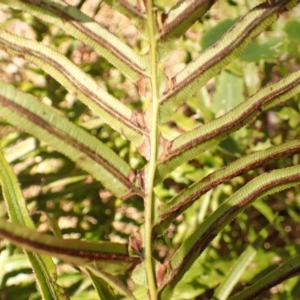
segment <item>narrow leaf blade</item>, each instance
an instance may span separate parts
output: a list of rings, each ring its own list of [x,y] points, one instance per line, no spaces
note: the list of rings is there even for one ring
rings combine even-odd
[[[27,210],[25,201],[16,178],[11,168],[0,151],[0,180],[2,188],[2,191],[10,218],[14,222],[19,223],[20,228],[26,231],[27,227],[34,229],[34,225]],[[35,273],[39,289],[43,298],[44,299],[67,300],[68,298],[61,287],[56,282],[57,275],[55,266],[51,258],[43,255],[37,255],[39,254],[25,251],[25,253],[28,258]]]
[[[300,152],[300,139],[296,139],[284,143],[280,145],[271,147],[265,150],[261,150],[236,160],[227,166],[212,173],[192,185],[174,197],[165,205],[158,208],[158,215],[153,230],[155,234],[161,234],[166,230],[168,226],[177,216],[183,212],[198,199],[204,194],[221,184],[228,181],[242,173],[268,163],[272,161],[283,157],[289,155]]]
[[[107,242],[96,243],[72,239],[64,239],[56,238],[47,234],[43,234],[15,223],[10,223],[0,217],[0,235],[14,244],[27,250],[32,252],[56,257],[66,262],[77,265],[84,265],[90,262],[94,262],[97,267],[104,269],[112,273],[118,273],[123,272],[140,262],[140,258],[128,256],[128,245],[126,244]]]
[[[238,57],[247,46],[252,42],[255,37],[271,25],[278,17],[279,13],[286,9],[290,9],[296,5],[298,1],[292,0],[287,0],[274,3],[265,2],[255,7],[244,16],[216,43],[206,50],[194,61],[170,80],[169,85],[166,89],[161,100],[160,117],[160,122],[163,123],[169,120],[171,114],[175,110],[189,97],[195,93],[199,89],[206,84],[208,80],[214,76],[223,68],[231,62],[234,58]]]
[[[132,175],[129,165],[114,152],[109,148],[98,140],[60,115],[50,107],[40,102],[35,98],[23,92],[16,90],[13,86],[0,82],[0,116],[8,122],[28,132],[41,140],[43,140],[68,157],[80,166],[84,170],[91,174],[97,180],[101,182],[104,186],[118,197],[124,199],[134,194],[142,194],[129,179]]]
[[[226,300],[232,291],[234,287],[248,266],[254,258],[257,252],[261,247],[265,240],[268,235],[270,226],[266,227],[268,228],[263,228],[258,235],[254,242],[250,244],[233,264],[228,273],[225,280],[218,287],[215,291],[213,300]]]
[[[174,140],[165,155],[158,166],[157,171],[160,179],[163,179],[169,172],[185,162],[186,162],[194,158],[200,153],[205,151],[226,138],[231,133],[246,125],[252,118],[258,115],[261,111],[265,111],[270,108],[283,103],[300,92],[300,70],[289,75],[275,83],[268,85],[247,99],[242,103],[223,116],[203,125],[180,136]]]
[[[249,300],[254,299],[258,296],[263,292],[280,283],[296,275],[300,274],[300,254],[283,263],[282,265],[271,272],[263,278],[244,290],[240,293],[234,296],[229,298],[229,300]]]
[[[165,20],[163,22],[163,26],[160,32],[160,38],[163,42],[168,40],[172,38],[178,37],[185,33],[188,28],[205,14],[215,2],[214,0],[194,0],[190,1],[182,0],[172,7],[168,13]]]
[[[164,299],[171,294],[174,287],[193,263],[210,243],[224,227],[228,224],[241,212],[252,203],[256,200],[260,199],[268,195],[299,185],[300,181],[300,165],[278,170],[267,173],[255,178],[235,193],[226,201],[200,225],[196,231],[187,239],[175,253],[169,262],[169,266],[171,270],[170,274],[167,276],[159,290],[160,299]]]
[[[7,3],[11,7],[27,12],[46,22],[58,26],[67,33],[86,44],[92,47],[101,55],[127,76],[134,81],[138,80],[142,74],[145,74],[146,64],[145,59],[135,52],[126,44],[113,34],[76,8],[69,5],[62,1],[36,0],[18,1],[20,0],[11,0],[7,1],[3,0],[2,3]]]
[[[101,284],[102,280],[106,282],[117,291],[121,294],[127,296],[127,299],[134,300],[135,300],[134,296],[132,295],[131,291],[129,291],[127,287],[123,286],[125,285],[115,277],[112,276],[108,273],[102,270],[100,270],[91,265],[89,265],[84,267],[93,281],[94,285],[97,285],[99,288],[99,282],[97,282],[100,278],[100,284],[102,285],[102,291],[103,289],[103,284]],[[112,299],[112,297],[108,298],[107,295],[110,291],[106,291],[106,299],[104,294],[101,300]]]
[[[7,32],[4,30],[0,29],[0,42],[6,51],[14,55],[18,55],[23,58],[33,63],[38,66],[54,78],[70,92],[76,94],[81,101],[97,114],[116,131],[125,136],[137,146],[141,146],[148,134],[137,122],[142,118],[139,114],[133,112],[125,105],[101,88],[91,77],[86,74],[73,63],[63,55],[53,50],[49,47],[33,40],[26,39]]]

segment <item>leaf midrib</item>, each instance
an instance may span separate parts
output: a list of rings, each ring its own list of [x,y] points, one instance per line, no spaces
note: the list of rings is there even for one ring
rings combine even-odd
[[[5,97],[0,96],[0,103],[8,107],[13,107],[14,111],[26,118],[32,122],[39,125],[42,128],[65,142],[70,144],[78,150],[86,155],[92,160],[107,170],[112,174],[129,189],[131,190],[133,194],[142,196],[140,190],[136,188],[130,180],[120,173],[120,170],[110,164],[107,160],[100,156],[94,151],[85,145],[69,136],[64,133],[45,120],[33,113],[21,106],[13,102],[9,101]]]
[[[263,12],[263,14],[255,19],[249,26],[245,28],[242,35],[239,35],[239,37],[231,41],[230,46],[226,47],[217,55],[215,55],[203,64],[203,65],[181,81],[178,81],[178,79],[181,75],[181,74],[185,72],[185,69],[171,79],[172,85],[172,90],[162,97],[160,104],[162,105],[184,88],[190,83],[213,66],[217,64],[220,60],[227,56],[230,53],[235,50],[235,49],[247,35],[249,35],[252,30],[255,29],[256,25],[260,23],[263,18],[263,21],[266,17],[270,15],[286,2],[288,0],[284,0],[280,5],[278,4],[272,8]],[[209,51],[215,48],[217,51],[218,45],[223,41],[218,41],[202,53],[197,59],[198,61],[202,57]],[[247,14],[241,18],[227,33],[229,33],[240,22],[247,18]],[[263,3],[253,9],[265,8],[265,4]]]
[[[111,51],[119,60],[125,63],[131,67],[135,71],[146,76],[145,67],[142,70],[141,67],[130,60],[120,51],[116,47],[112,47],[107,41],[94,33],[86,27],[84,26],[73,17],[69,15],[62,10],[61,10],[56,7],[42,1],[28,0],[24,0],[29,4],[36,5],[54,13],[54,15],[59,15],[63,19],[71,24],[80,31],[85,34],[90,38],[97,42],[101,45],[107,50]],[[123,47],[127,47],[125,43]],[[128,49],[133,50],[129,46]],[[135,53],[136,57],[139,55]],[[86,18],[90,18],[87,15]]]
[[[202,142],[212,139],[216,136],[226,132],[238,125],[246,123],[244,119],[251,118],[252,114],[259,110],[262,105],[288,91],[300,83],[300,77],[293,81],[279,89],[273,91],[271,86],[267,95],[260,98],[252,104],[249,108],[244,110],[238,117],[226,123],[224,126],[215,128],[215,129],[203,134],[189,142],[182,145],[178,147],[174,146],[171,149],[169,153],[164,157],[163,162],[164,163],[170,160],[174,157],[197,145],[198,145]],[[228,118],[234,114],[234,110],[240,107],[245,105],[246,101],[250,102],[252,96],[240,104],[232,110],[218,119]],[[173,145],[180,139],[182,139],[182,136],[180,136],[173,141]],[[198,128],[205,126],[207,125],[203,125]],[[207,123],[208,126],[211,123]],[[255,96],[256,94],[252,95]]]

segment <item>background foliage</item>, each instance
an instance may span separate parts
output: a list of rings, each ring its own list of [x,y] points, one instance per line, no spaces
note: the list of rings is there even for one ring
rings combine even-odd
[[[1,120],[0,135],[0,146],[16,173],[34,223],[39,231],[49,233],[57,223],[64,237],[80,238],[92,241],[107,240],[119,242],[128,240],[132,233],[137,232],[143,222],[143,203],[138,196],[126,202],[117,199],[98,182],[53,148]],[[266,228],[265,239],[249,267],[242,277],[236,291],[268,274],[275,266],[299,252],[300,211],[300,189],[297,187],[260,200],[241,214],[215,239],[202,258],[196,262],[176,288],[174,299],[210,299],[213,291],[250,242],[254,242],[262,228]],[[227,112],[266,84],[299,69],[300,53],[300,6],[280,17],[278,21],[262,34],[234,61],[176,111],[167,126],[161,128],[166,135],[174,136],[179,132],[186,132]],[[177,168],[155,191],[162,202],[166,201],[197,180],[247,154],[300,137],[300,95],[288,101],[287,105],[264,112],[253,122],[233,134],[219,145],[201,154],[195,159]],[[113,130],[50,76],[35,66],[18,57],[13,57],[2,51],[0,55],[1,80],[39,98],[41,102],[49,105],[99,139],[136,168],[144,166],[146,162],[130,143]],[[130,107],[143,112],[145,104],[140,98],[138,88],[92,49],[68,35],[56,26],[47,24],[28,14],[8,8],[0,2],[0,12],[1,26],[18,34],[50,45],[74,62],[110,93]],[[274,169],[300,164],[300,154],[295,154],[254,170],[220,185],[206,194],[172,224],[164,238],[158,239],[155,248],[155,256],[161,260],[169,256],[197,227],[208,214],[242,186],[260,174]],[[217,40],[238,18],[260,1],[218,1],[201,22],[196,22],[177,43],[175,53],[164,63],[165,73],[171,77]],[[2,240],[0,258],[0,299],[40,299],[30,265],[21,250]],[[147,51],[147,46],[127,19],[114,11],[102,1],[86,1],[70,2],[119,36],[141,54]],[[72,299],[96,299],[94,287],[88,278],[69,265],[58,261],[58,282]],[[300,297],[300,282],[298,277],[294,277],[264,293],[260,299],[296,299]],[[156,5],[167,10],[172,1],[160,0]],[[6,217],[3,200],[0,217]]]

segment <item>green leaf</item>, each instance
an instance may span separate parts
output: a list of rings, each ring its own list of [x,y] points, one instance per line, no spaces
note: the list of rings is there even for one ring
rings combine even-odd
[[[238,18],[234,19],[226,19],[221,21],[215,26],[207,30],[203,35],[200,42],[202,50],[205,50],[211,46],[219,40],[236,22]]]
[[[291,20],[287,22],[284,28],[284,32],[285,31],[287,35],[290,40],[300,42],[300,22],[295,20]]]
[[[3,284],[3,279],[5,275],[5,265],[7,264],[9,256],[11,255],[11,253],[9,245],[7,245],[7,247],[1,250],[0,255],[0,286],[4,285]]]
[[[159,299],[165,299],[170,296],[174,287],[194,262],[204,250],[226,225],[230,223],[235,217],[256,200],[289,188],[299,185],[300,181],[300,165],[272,171],[255,178],[236,192],[215,211],[208,217],[204,221],[198,228],[181,246],[175,253],[169,261],[170,273],[165,279],[159,290]]]
[[[126,16],[139,30],[143,35],[147,37],[148,33],[147,32],[147,25],[146,21],[147,17],[140,0],[104,0],[105,2],[113,8]]]
[[[170,79],[161,99],[160,114],[160,123],[167,122],[174,111],[199,89],[206,84],[208,80],[214,76],[223,68],[239,56],[246,47],[252,42],[254,38],[273,23],[278,17],[278,13],[284,9],[289,9],[296,5],[297,1],[294,0],[278,1],[273,5],[267,5],[264,3],[255,7],[244,16],[220,39],[213,45],[207,49],[194,61],[190,63],[180,72],[177,75]]]
[[[4,156],[8,163],[10,163],[18,159],[19,159],[26,154],[36,149],[37,145],[35,138],[28,138],[28,139],[17,142],[14,146],[5,148],[3,151]]]
[[[256,168],[261,165],[269,163],[274,160],[278,159],[287,155],[300,152],[300,139],[296,139],[285,143],[262,150],[240,158],[227,166],[214,172],[202,179],[189,186],[188,188],[179,193],[169,201],[166,205],[162,205],[158,210],[158,215],[153,229],[154,233],[161,234],[166,230],[168,226],[177,216],[183,212],[203,195],[208,191],[244,172]]]
[[[261,247],[269,233],[271,225],[267,227],[262,229],[259,233],[257,237],[243,252],[239,257],[232,265],[226,276],[225,280],[218,287],[215,291],[214,294],[213,300],[226,300],[232,291],[234,287],[247,268],[254,258],[257,252]]]
[[[96,22],[91,18],[74,7],[68,5],[64,2],[59,0],[54,1],[44,0],[35,1],[35,0],[24,1],[14,0],[3,0],[0,2],[9,4],[12,7],[29,13],[44,21],[58,26],[67,33],[75,37],[75,38],[92,47],[100,54],[127,76],[134,81],[138,81],[143,74],[145,75],[146,67],[146,63],[145,59],[132,50],[129,46]]]
[[[142,145],[148,135],[147,131],[138,123],[142,121],[142,116],[137,113],[131,111],[128,107],[112,96],[99,86],[91,77],[86,74],[73,63],[63,55],[53,50],[49,47],[33,40],[26,39],[12,34],[0,29],[0,42],[7,51],[14,55],[19,55],[23,58],[37,65],[63,85],[68,91],[77,95],[79,99],[98,115],[116,131],[125,136],[137,146]]]
[[[181,36],[188,28],[205,14],[215,2],[214,0],[193,0],[189,1],[183,0],[179,0],[177,4],[172,7],[166,16],[164,16],[164,20],[162,20],[162,27],[159,34],[162,41],[168,41],[172,38]]]
[[[239,300],[254,299],[258,296],[264,291],[268,290],[272,287],[300,273],[300,254],[283,263],[282,265],[271,272],[260,280],[255,283],[249,287],[245,288],[242,292],[234,296],[229,298],[228,300]]]
[[[27,230],[33,231],[34,225],[30,217],[27,209],[25,200],[23,196],[16,178],[10,166],[9,166],[1,152],[0,153],[0,180],[2,188],[3,197],[4,197],[10,219],[22,230],[26,231]],[[51,258],[46,256],[24,251],[29,260],[34,271],[38,283],[38,287],[44,300],[45,299],[54,300],[52,299],[60,300],[69,299],[65,294],[62,288],[56,283],[57,275],[55,266]],[[0,219],[4,222],[10,224],[3,219]]]
[[[212,110],[218,115],[222,115],[226,113],[239,104],[244,100],[244,85],[243,78],[232,73],[226,71],[222,71],[221,74],[216,77],[217,84],[216,85],[216,91],[213,98]]]
[[[105,281],[101,279],[96,277],[90,272],[89,272],[86,270],[91,280],[92,281],[96,291],[97,291],[98,295],[98,299],[101,300],[111,299],[115,298],[115,294],[113,293],[111,288],[107,285]]]
[[[84,170],[91,174],[113,193],[118,197],[123,198],[127,198],[134,194],[141,194],[128,177],[133,176],[128,164],[107,146],[94,137],[70,122],[59,114],[52,108],[41,103],[35,98],[23,92],[17,90],[10,85],[0,82],[0,116],[8,122],[28,132],[41,140],[43,140],[68,157],[80,166]]]
[[[89,266],[82,267],[80,268],[87,272],[89,276],[92,280],[93,284],[97,290],[99,297],[99,299],[103,300],[114,299],[115,297],[112,292],[110,288],[110,287],[114,288],[114,290],[119,292],[121,294],[127,296],[127,299],[135,300],[134,296],[132,294],[128,288],[124,286],[124,284],[116,278],[112,276],[107,272],[98,269],[93,266],[89,265]],[[108,282],[109,286],[106,286]]]
[[[245,51],[240,55],[240,59],[247,62],[258,62],[263,59],[266,60],[275,59],[283,54],[285,50],[284,48],[284,44],[282,38],[278,37],[276,37],[268,39],[268,41],[264,43],[260,43],[257,39],[245,49]]]
[[[72,239],[61,239],[45,234],[40,233],[36,231],[25,227],[16,223],[10,223],[0,217],[0,236],[8,240],[14,244],[28,251],[34,252],[33,256],[37,253],[56,257],[66,262],[77,265],[85,265],[90,262],[92,262],[99,268],[104,269],[111,274],[124,272],[128,269],[140,263],[140,258],[136,257],[130,257],[128,253],[128,245],[126,244],[107,242],[91,242]]]
[[[268,85],[260,90],[223,116],[186,133],[182,134],[171,142],[164,156],[160,159],[160,163],[157,168],[158,180],[162,180],[171,171],[180,165],[194,158],[202,152],[218,144],[232,133],[245,125],[260,113],[286,101],[300,92],[300,70],[291,74],[275,83]]]
[[[288,122],[290,127],[293,128],[299,128],[300,123],[299,114],[296,110],[290,107],[284,107],[278,112],[278,116],[283,120],[289,121]]]

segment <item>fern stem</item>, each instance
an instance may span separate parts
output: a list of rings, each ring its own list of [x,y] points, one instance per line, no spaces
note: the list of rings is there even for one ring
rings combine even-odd
[[[155,198],[154,190],[153,192],[157,158],[158,138],[158,110],[159,106],[157,76],[157,55],[156,51],[157,47],[156,32],[155,14],[153,4],[153,0],[147,0],[147,21],[149,37],[150,49],[151,73],[151,89],[152,93],[151,102],[151,114],[150,137],[151,150],[148,170],[147,173],[145,205],[145,233],[144,237],[145,241],[145,264],[148,286],[149,295],[151,300],[157,300],[157,290],[155,278],[155,267],[152,255],[152,232]]]

